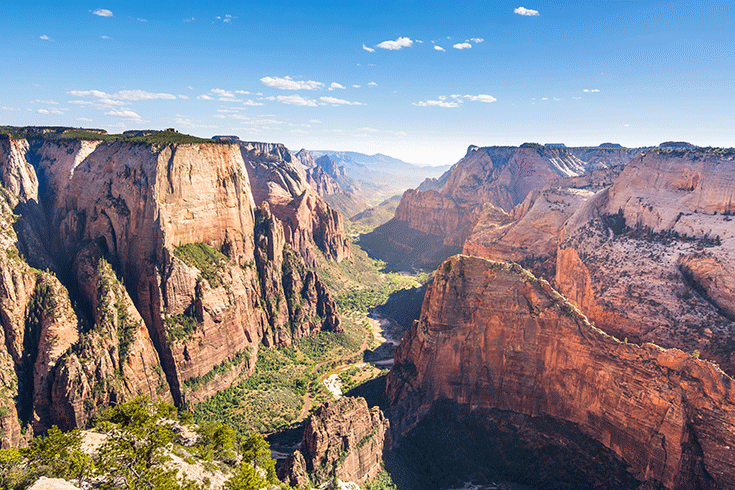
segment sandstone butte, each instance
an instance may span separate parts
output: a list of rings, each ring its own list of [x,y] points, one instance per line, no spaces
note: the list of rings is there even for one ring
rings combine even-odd
[[[623,343],[599,330],[543,280],[538,280],[519,266],[462,255],[451,257],[439,268],[425,298],[420,320],[414,323],[397,350],[395,364],[388,377],[386,392],[390,405],[391,426],[395,442],[412,429],[438,401],[449,401],[473,411],[492,409],[534,417],[547,416],[573,424],[582,433],[609,448],[625,462],[638,480],[670,489],[708,488],[725,490],[735,488],[735,386],[732,379],[713,364],[675,349],[666,350],[651,344]]]
[[[256,204],[251,187],[263,188],[269,185],[249,176],[243,153],[256,160],[267,159],[238,145],[224,142],[158,143],[58,137],[63,129],[23,128],[11,135],[0,135],[0,244],[0,425],[2,446],[15,445],[21,439],[19,419],[40,431],[55,424],[62,428],[84,426],[97,409],[137,394],[180,403],[205,398],[254,368],[259,347],[289,345],[294,339],[323,329],[340,330],[336,307],[322,281],[303,264],[317,252],[302,242],[311,238],[321,253],[339,261],[348,251],[340,217],[304,186],[294,205],[283,195],[273,208],[293,207],[296,219],[281,221],[267,201]],[[310,212],[318,216],[318,230],[301,228]],[[203,377],[219,366],[219,374]]]
[[[389,422],[378,407],[369,408],[364,398],[342,397],[338,400],[326,403],[317,409],[307,421],[301,446],[279,469],[279,479],[295,486],[305,485],[309,482],[319,485],[330,480],[335,475],[342,481],[351,481],[361,485],[377,476],[380,471],[386,436],[388,434]]]

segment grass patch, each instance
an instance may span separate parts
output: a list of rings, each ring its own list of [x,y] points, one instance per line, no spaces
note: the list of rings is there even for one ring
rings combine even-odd
[[[182,245],[174,247],[174,255],[188,265],[196,268],[200,271],[201,277],[207,281],[212,288],[220,287],[224,284],[221,276],[229,259],[223,254],[206,243],[201,242]]]

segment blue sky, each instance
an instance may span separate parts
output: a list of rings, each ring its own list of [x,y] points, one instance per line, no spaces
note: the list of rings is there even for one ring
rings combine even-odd
[[[614,141],[629,146],[654,145],[666,140],[687,140],[699,145],[735,146],[735,15],[732,2],[525,1],[443,2],[402,0],[390,2],[374,1],[141,2],[137,1],[45,2],[32,1],[3,4],[0,21],[0,124],[83,126],[118,132],[128,129],[173,127],[194,135],[235,134],[246,140],[281,142],[292,148],[329,149],[388,154],[414,163],[451,164],[463,156],[468,145],[517,145],[527,141],[585,146]]]

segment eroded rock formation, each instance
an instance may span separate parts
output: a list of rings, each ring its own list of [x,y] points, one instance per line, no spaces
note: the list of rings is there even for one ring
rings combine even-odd
[[[568,427],[612,450],[631,470],[639,481],[662,485],[669,489],[727,489],[735,487],[735,387],[733,380],[714,365],[676,349],[666,350],[652,344],[638,345],[617,340],[591,325],[584,316],[544,281],[535,278],[519,266],[467,256],[453,256],[441,266],[427,292],[420,320],[415,323],[400,345],[387,384],[393,434],[399,438],[408,433],[437,402],[450,402],[470,412],[496,410],[496,414],[517,414],[533,418],[546,416],[572,424]],[[586,470],[582,467],[573,469],[582,475]]]
[[[139,394],[176,402],[202,399],[254,367],[259,346],[289,345],[294,339],[324,329],[340,329],[335,306],[323,284],[288,241],[290,231],[267,205],[257,207],[240,146],[230,143],[201,142],[166,143],[166,133],[148,142],[144,136],[116,142],[62,137],[63,127],[40,132],[30,127],[0,139],[0,176],[3,196],[0,229],[3,252],[0,258],[2,345],[0,351],[2,444],[17,444],[19,437],[18,417],[41,431],[54,423],[62,427],[83,426],[99,407]],[[345,249],[340,216],[325,206],[323,221],[311,228],[319,203],[306,190],[297,206],[301,228],[309,227],[308,238],[326,249]],[[217,367],[219,375],[202,378]]]
[[[303,485],[310,481],[318,486],[336,476],[341,480],[354,482],[361,485],[377,476],[380,471],[384,444],[389,425],[383,414],[378,407],[369,408],[364,398],[341,397],[338,401],[324,403],[307,421],[300,450],[295,452],[279,469],[279,479],[293,485]]]

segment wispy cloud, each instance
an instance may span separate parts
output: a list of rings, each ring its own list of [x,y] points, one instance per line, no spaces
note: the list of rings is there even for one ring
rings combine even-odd
[[[320,97],[319,99],[322,103],[336,105],[363,105],[361,102],[349,101],[332,97]]]
[[[141,18],[137,18],[136,20],[140,22],[144,22],[143,23],[147,22],[147,19]]]
[[[443,47],[436,45],[434,45],[434,49],[438,51],[444,52],[446,51]]]
[[[351,86],[354,88],[360,88],[361,86],[362,85],[355,84]]]
[[[92,119],[87,118],[83,117],[80,117],[75,119],[76,121],[85,122],[93,122]]]
[[[338,83],[334,82],[332,82],[329,88],[329,90],[341,89],[345,89],[347,88]]]
[[[291,95],[287,96],[270,96],[265,98],[265,100],[273,101],[277,101],[284,104],[300,106],[306,106],[315,107],[319,105],[315,100],[302,97],[299,95]]]
[[[378,84],[376,82],[372,81],[367,84],[370,86],[377,86]]]
[[[324,87],[324,83],[310,80],[305,81],[299,80],[295,80],[288,76],[284,77],[264,77],[259,80],[266,86],[283,90],[312,90]]]
[[[600,92],[600,90],[598,89],[583,89],[583,92],[590,93]]]
[[[477,44],[480,43],[484,42],[484,38],[472,38],[469,40]]]
[[[433,106],[437,107],[450,108],[454,108],[459,107],[459,103],[454,101],[438,100],[425,100],[427,101],[422,101],[411,103],[416,106],[425,107]]]
[[[463,97],[471,101],[481,102],[488,103],[494,102],[498,99],[490,95],[485,94],[471,95],[468,94]]]
[[[92,12],[95,15],[103,17],[112,17],[113,15],[112,11],[105,9],[98,8]]]
[[[370,52],[375,52],[375,49],[374,49],[363,44],[362,47],[363,50]]]
[[[104,35],[100,36],[101,39],[108,40],[112,38],[106,35]]]
[[[46,115],[50,114],[55,115],[65,115],[63,114],[65,113],[60,110],[55,108],[50,108],[52,109],[40,109],[36,110],[37,113]]]
[[[514,9],[514,13],[524,16],[540,16],[539,11],[525,8],[526,7],[519,6],[518,8]]]
[[[229,23],[238,18],[239,17],[234,17],[230,14],[226,14],[225,16],[216,16],[216,20],[220,20],[225,23]]]
[[[33,103],[39,103],[49,105],[59,105],[59,102],[52,100],[43,100],[37,99],[30,102]]]
[[[251,93],[252,92],[241,90],[236,90],[235,92],[236,94],[245,95],[250,95]]]
[[[197,99],[200,100],[214,100],[214,97],[212,97],[206,94],[204,94],[197,96]]]
[[[393,41],[391,40],[381,42],[376,46],[379,48],[389,50],[398,50],[405,47],[412,47],[413,42],[410,38],[406,37],[400,37]]]
[[[91,97],[101,99],[124,101],[138,101],[143,100],[166,99],[171,100],[176,99],[176,96],[168,93],[154,93],[142,90],[123,90],[112,94],[108,94],[102,91],[96,90],[72,90],[67,92],[67,94],[79,97]]]
[[[138,114],[131,110],[127,109],[122,109],[120,110],[114,110],[104,113],[105,115],[110,116],[134,120],[141,121],[142,119]]]
[[[359,128],[358,131],[363,131],[367,132],[374,133],[378,132],[378,130],[374,128],[368,127],[362,127],[364,128]]]
[[[39,36],[39,39],[44,40],[51,40],[50,37],[44,34],[44,35]]]
[[[317,119],[313,119],[309,121],[310,123],[315,124],[321,124],[322,122],[322,121]]]
[[[259,102],[258,102],[251,100],[253,99],[248,99],[248,100],[243,102],[244,105],[249,106],[261,106],[264,104]]]
[[[180,99],[186,99],[184,100],[191,98],[187,96],[182,94],[177,94],[177,98]]]
[[[462,43],[458,43],[453,45],[453,48],[461,50],[464,49],[468,49],[472,48],[472,45],[469,43],[466,42]]]
[[[217,126],[215,126],[202,124],[201,121],[197,121],[188,116],[177,114],[174,119],[174,123],[178,126],[188,128],[213,128]]]

